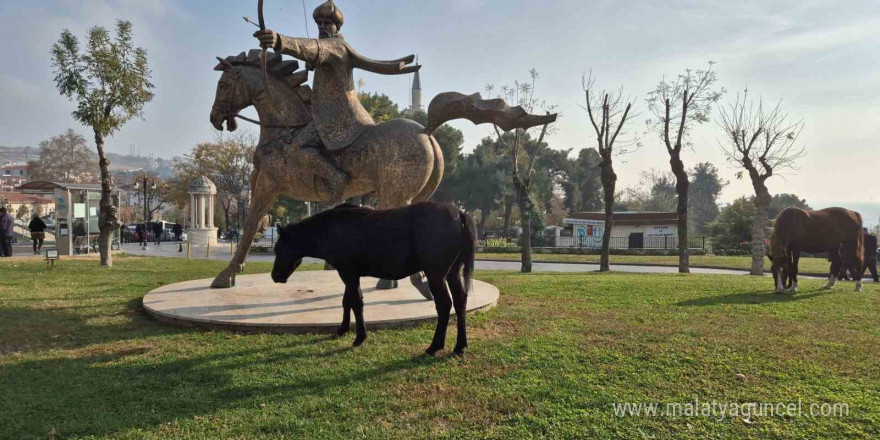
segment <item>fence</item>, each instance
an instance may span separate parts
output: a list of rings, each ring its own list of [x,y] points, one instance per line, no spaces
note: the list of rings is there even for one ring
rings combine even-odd
[[[678,237],[667,236],[665,237],[645,237],[638,239],[627,237],[610,237],[610,249],[678,249]],[[565,236],[547,236],[539,235],[532,238],[532,247],[559,248],[588,248],[597,249],[601,248],[602,242],[601,238]],[[493,238],[479,241],[482,246],[493,247],[520,247],[520,239],[509,239]],[[689,237],[688,242],[689,249],[698,249],[707,250],[708,242],[706,237]]]
[[[655,250],[678,249],[678,237],[667,236],[665,237],[643,237],[641,241],[631,239],[631,237],[611,237],[610,244],[610,249],[650,249]],[[532,238],[532,247],[559,248],[584,248],[601,249],[601,238],[565,236],[558,237],[538,235]],[[520,239],[491,238],[480,241],[479,245],[490,247],[520,247]],[[277,233],[261,235],[254,239],[252,247],[272,248],[277,240]],[[689,249],[698,249],[709,251],[709,240],[703,236],[698,237],[688,237]],[[236,245],[240,245],[240,237],[234,239]]]

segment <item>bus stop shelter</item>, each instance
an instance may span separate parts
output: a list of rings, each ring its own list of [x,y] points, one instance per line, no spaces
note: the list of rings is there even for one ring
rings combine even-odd
[[[18,187],[19,191],[25,194],[41,195],[55,200],[55,212],[54,216],[56,244],[60,255],[71,255],[95,252],[99,231],[98,224],[100,209],[101,186],[97,184],[64,183],[44,181],[32,181]],[[122,190],[114,190],[112,196],[112,204],[119,208]],[[114,246],[118,246],[119,240],[118,230],[114,235],[113,240]]]

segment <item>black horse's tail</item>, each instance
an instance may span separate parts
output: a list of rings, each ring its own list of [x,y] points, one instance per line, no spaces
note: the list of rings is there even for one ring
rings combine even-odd
[[[474,270],[474,266],[476,247],[476,229],[472,220],[463,212],[459,212],[460,220],[465,233],[461,252],[458,261],[463,267],[464,288],[466,293],[470,291],[472,287],[472,277]]]

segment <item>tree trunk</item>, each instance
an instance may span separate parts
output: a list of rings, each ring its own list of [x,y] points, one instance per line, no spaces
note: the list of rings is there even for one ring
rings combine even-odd
[[[520,218],[522,230],[521,243],[521,273],[532,273],[531,238],[531,201],[529,197],[528,191],[525,186],[520,185],[518,188],[518,193],[520,213]]]
[[[605,221],[600,259],[600,272],[606,272],[610,271],[610,240],[612,235],[614,200],[617,176],[613,170],[613,165],[611,156],[609,152],[608,157],[603,158],[601,176],[604,191]]]
[[[689,273],[688,219],[688,200],[689,180],[683,163],[680,158],[680,154],[676,152],[671,157],[670,162],[673,173],[676,178],[676,192],[678,196],[677,210],[678,218],[677,226],[678,230],[679,260],[679,273]]]
[[[766,257],[765,232],[768,221],[768,209],[772,198],[763,182],[752,182],[756,192],[755,202],[756,214],[751,233],[752,237],[752,262],[750,274],[757,276],[764,276],[764,262]]]
[[[481,209],[480,224],[479,222],[478,231],[478,240],[484,238],[485,236],[484,234],[486,221],[489,214],[489,211],[485,209]]]
[[[106,157],[104,146],[104,136],[95,130],[95,138],[99,159],[99,165],[101,176],[101,196],[99,204],[100,213],[99,220],[99,234],[98,241],[101,265],[108,267],[112,267],[111,244],[112,235],[119,227],[117,208],[112,204],[112,177],[109,168],[110,164]]]
[[[512,196],[505,196],[505,207],[503,217],[503,235],[506,239],[508,236],[510,228],[510,223],[513,205],[514,201]]]

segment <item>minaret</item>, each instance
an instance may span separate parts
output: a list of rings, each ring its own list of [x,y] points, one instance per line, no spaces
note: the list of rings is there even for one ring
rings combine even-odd
[[[422,109],[422,94],[420,79],[420,75],[419,71],[415,71],[412,85],[412,89],[411,96],[412,94],[411,110],[414,112]],[[418,60],[417,63],[418,66]]]

